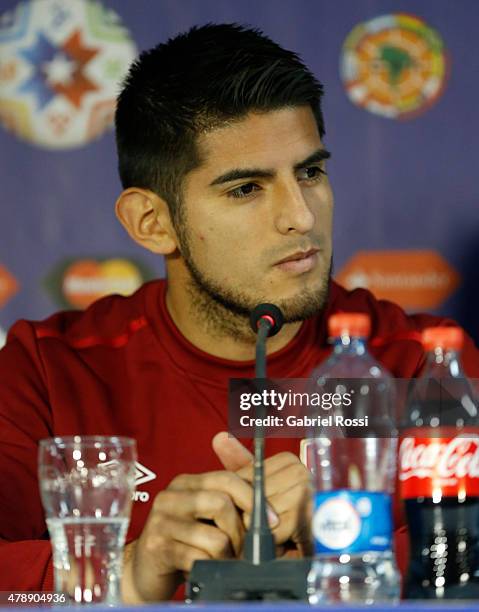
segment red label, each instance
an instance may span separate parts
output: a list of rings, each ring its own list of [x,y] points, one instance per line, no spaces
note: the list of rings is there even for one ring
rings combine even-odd
[[[401,494],[403,498],[411,498],[422,497],[439,499],[443,497],[458,497],[459,499],[479,495],[479,431],[469,432],[453,437],[404,437],[401,441],[399,451],[399,479],[401,483]]]

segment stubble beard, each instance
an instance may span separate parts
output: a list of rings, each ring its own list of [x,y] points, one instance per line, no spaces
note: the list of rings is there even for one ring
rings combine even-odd
[[[255,299],[241,291],[221,287],[215,281],[204,274],[195,263],[191,250],[186,221],[180,217],[176,224],[176,231],[180,245],[180,251],[190,275],[187,289],[190,300],[191,314],[204,328],[212,337],[220,338],[229,337],[235,340],[250,343],[255,341],[255,335],[250,327],[249,318],[251,312],[258,303],[271,302],[266,296],[259,296]],[[322,277],[319,287],[313,290],[307,289],[295,297],[282,300],[275,300],[274,304],[281,309],[285,323],[301,322],[315,315],[325,307],[328,301],[331,278],[332,258],[329,265],[327,274]]]

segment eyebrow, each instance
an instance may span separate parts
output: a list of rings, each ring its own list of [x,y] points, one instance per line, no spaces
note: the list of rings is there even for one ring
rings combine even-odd
[[[255,178],[274,178],[276,171],[271,169],[251,168],[237,168],[228,171],[214,179],[210,184],[210,186],[215,186],[242,179]],[[294,165],[294,170],[297,170],[309,165],[320,162],[331,157],[331,153],[323,148],[319,148],[306,158]]]

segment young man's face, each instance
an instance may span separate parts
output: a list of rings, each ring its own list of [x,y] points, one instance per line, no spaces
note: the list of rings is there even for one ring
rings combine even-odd
[[[333,196],[322,158],[324,150],[311,109],[307,107],[295,107],[259,114],[249,114],[245,119],[199,136],[198,143],[202,164],[187,175],[184,186],[181,217],[178,224],[181,253],[192,278],[193,285],[238,314],[244,314],[260,302],[272,302],[281,307],[288,322],[306,319],[325,304],[327,293],[332,249],[331,245]]]

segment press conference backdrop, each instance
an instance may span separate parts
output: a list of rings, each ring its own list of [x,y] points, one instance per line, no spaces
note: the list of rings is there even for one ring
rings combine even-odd
[[[392,299],[411,311],[428,311],[455,317],[479,342],[479,185],[478,142],[479,56],[477,38],[479,3],[475,0],[219,0],[31,0],[20,4],[15,0],[0,0],[0,175],[1,179],[0,270],[0,327],[4,331],[18,318],[40,319],[62,308],[82,308],[101,295],[113,292],[129,294],[146,279],[164,276],[164,261],[134,245],[114,217],[114,202],[121,189],[116,169],[116,156],[111,121],[119,82],[136,53],[198,23],[233,21],[257,26],[282,45],[298,52],[325,86],[326,144],[333,154],[328,168],[335,195],[334,274],[347,287],[367,286],[379,297]]]

